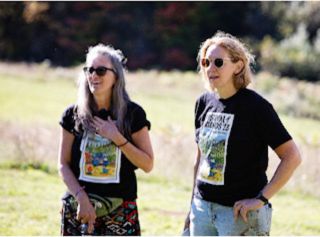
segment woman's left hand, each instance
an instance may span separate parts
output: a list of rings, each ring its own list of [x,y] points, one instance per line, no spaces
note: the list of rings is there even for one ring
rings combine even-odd
[[[247,217],[247,213],[251,210],[256,210],[260,208],[264,205],[262,201],[258,199],[254,198],[250,199],[245,199],[235,202],[233,209],[235,221],[237,220],[239,213],[242,218],[243,218],[244,222],[246,222],[248,221]]]
[[[108,120],[104,120],[100,118],[95,116],[93,119],[93,125],[96,129],[96,132],[100,135],[115,142],[115,141],[120,134],[118,129],[115,124],[115,120],[114,122],[109,115]]]

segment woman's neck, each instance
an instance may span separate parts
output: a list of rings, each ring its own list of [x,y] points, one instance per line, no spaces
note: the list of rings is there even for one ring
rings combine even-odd
[[[94,95],[94,98],[98,108],[98,110],[104,109],[109,110],[111,105],[111,94],[107,95],[103,95],[97,96],[99,95]]]
[[[218,89],[218,87],[216,90],[218,94],[221,99],[226,99],[231,97],[235,94],[236,94],[238,90],[237,89],[233,87],[229,87],[229,88]]]

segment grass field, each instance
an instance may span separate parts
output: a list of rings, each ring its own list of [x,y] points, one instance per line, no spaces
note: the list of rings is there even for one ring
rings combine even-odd
[[[75,77],[78,69],[49,68],[45,65],[24,65],[0,64],[0,170],[2,178],[0,184],[0,235],[59,235],[59,216],[60,204],[59,199],[65,189],[55,171],[59,130],[58,121],[63,110],[76,99]],[[132,98],[144,107],[152,124],[151,136],[156,157],[154,171],[147,175],[138,170],[139,188],[139,197],[138,201],[143,235],[179,235],[189,206],[192,175],[192,166],[195,148],[193,133],[193,109],[195,101],[202,91],[202,82],[193,72],[175,72],[167,73],[154,71],[129,73],[127,80],[129,92]],[[272,199],[274,210],[272,235],[320,235],[320,193],[319,189],[320,183],[320,122],[316,120],[292,117],[281,113],[282,120],[296,140],[304,158],[304,162],[286,188]],[[277,163],[271,151],[270,175]],[[28,165],[38,169],[27,169]]]
[[[0,195],[0,199],[2,203],[0,207],[0,231],[1,235],[59,235],[59,212],[61,207],[60,198],[65,188],[56,174],[49,174],[40,170],[28,169],[25,170],[11,169],[0,167],[0,171],[2,175],[0,186],[1,191]],[[186,214],[189,207],[190,191],[190,187],[178,182],[173,182],[167,179],[157,177],[153,176],[139,175],[139,191],[138,206],[140,213],[140,218],[143,235],[180,235]],[[319,199],[311,196],[307,196],[294,192],[281,192],[272,200],[274,209],[273,212],[273,218],[272,235],[319,235],[320,231],[320,203]]]

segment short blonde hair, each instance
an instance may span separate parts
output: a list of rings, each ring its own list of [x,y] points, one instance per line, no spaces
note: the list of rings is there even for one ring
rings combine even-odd
[[[228,52],[232,62],[235,63],[241,60],[244,65],[240,72],[238,74],[234,75],[233,79],[234,85],[236,89],[244,88],[248,86],[252,79],[252,72],[251,65],[255,63],[254,57],[249,51],[245,44],[241,42],[238,38],[235,37],[230,34],[220,31],[218,31],[215,35],[201,43],[197,58],[198,64],[198,69],[201,74],[203,78],[205,78],[204,69],[201,65],[201,59],[204,58],[208,49],[211,45],[215,45],[219,46],[223,48]]]

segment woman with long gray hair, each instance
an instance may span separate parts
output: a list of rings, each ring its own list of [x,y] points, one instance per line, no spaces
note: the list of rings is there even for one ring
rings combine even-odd
[[[145,111],[137,104],[131,101],[125,88],[125,80],[124,67],[125,59],[121,51],[102,44],[90,47],[86,57],[86,64],[79,79],[78,97],[76,104],[68,107],[64,112],[60,121],[61,131],[58,166],[60,174],[68,190],[63,198],[61,230],[61,235],[141,235],[136,202],[137,194],[137,182],[135,174],[135,169],[140,168],[146,172],[150,172],[153,167],[153,152],[149,135],[150,123],[146,117]]]

